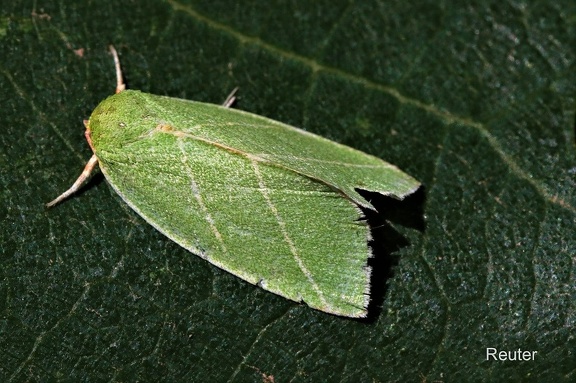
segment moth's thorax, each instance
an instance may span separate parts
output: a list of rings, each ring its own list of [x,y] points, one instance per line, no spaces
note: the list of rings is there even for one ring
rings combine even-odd
[[[92,113],[89,120],[90,137],[96,154],[100,151],[114,151],[120,149],[128,144],[136,141],[155,129],[161,119],[156,111],[152,108],[147,100],[147,94],[137,91],[127,90],[120,93],[110,96],[99,104]]]

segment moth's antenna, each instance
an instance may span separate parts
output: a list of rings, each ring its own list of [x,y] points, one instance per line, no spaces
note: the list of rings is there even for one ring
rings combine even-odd
[[[119,93],[124,90],[125,90],[126,87],[123,81],[122,71],[121,70],[119,57],[117,52],[113,45],[109,45],[109,49],[112,55],[113,55],[116,73],[117,81],[116,89],[115,94]]]

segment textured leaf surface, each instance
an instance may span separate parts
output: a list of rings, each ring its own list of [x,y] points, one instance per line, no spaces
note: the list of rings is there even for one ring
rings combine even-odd
[[[576,313],[575,150],[576,20],[573,0],[555,2],[481,2],[464,6],[459,2],[253,2],[58,2],[51,5],[23,1],[3,2],[0,8],[0,122],[0,191],[1,195],[0,381],[79,380],[89,375],[93,380],[260,381],[273,376],[275,381],[463,381],[573,381]],[[241,87],[238,107],[327,137],[393,163],[425,184],[425,230],[396,225],[375,230],[374,284],[381,294],[369,321],[354,321],[327,315],[266,292],[212,266],[168,240],[132,212],[101,177],[57,209],[46,211],[43,205],[69,184],[91,154],[83,136],[82,120],[113,91],[114,77],[106,47],[112,42],[121,51],[129,87],[160,95],[220,103],[234,86]],[[498,362],[485,360],[486,348],[539,350],[535,362]],[[373,201],[389,218],[401,223],[414,208]]]

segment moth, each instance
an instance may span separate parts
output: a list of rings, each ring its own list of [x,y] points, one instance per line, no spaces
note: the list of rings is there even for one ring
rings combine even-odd
[[[231,95],[223,106],[149,94],[133,90],[125,90],[117,51],[111,46],[117,77],[117,92],[100,103],[85,123],[85,135],[93,154],[81,175],[68,190],[46,206],[53,206],[77,191],[97,165],[107,181],[121,198],[146,221],[170,239],[196,255],[250,283],[289,299],[328,313],[350,317],[366,317],[370,291],[370,268],[366,263],[371,254],[368,244],[370,229],[362,217],[361,207],[371,209],[375,208],[357,192],[357,188],[401,199],[411,194],[420,186],[419,182],[396,167],[378,158],[311,133],[265,117],[230,108],[235,98]]]

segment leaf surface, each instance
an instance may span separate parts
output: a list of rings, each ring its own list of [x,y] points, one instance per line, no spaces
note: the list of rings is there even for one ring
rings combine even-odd
[[[0,122],[1,267],[0,272],[0,381],[78,380],[139,381],[282,381],[574,381],[576,269],[575,118],[576,98],[576,12],[573,0],[554,2],[417,2],[370,1],[264,2],[191,1],[3,2],[0,6]],[[119,51],[129,88],[150,93],[219,104],[234,87],[240,86],[238,108],[280,121],[359,149],[395,165],[424,184],[424,203],[408,201],[408,207],[371,199],[371,203],[393,222],[391,226],[374,225],[373,293],[377,300],[373,316],[365,321],[341,319],[286,300],[231,276],[168,240],[135,214],[99,176],[80,193],[53,211],[42,206],[70,184],[92,153],[83,136],[82,121],[113,91],[115,80],[107,47],[112,42]],[[514,362],[486,361],[486,348],[538,350],[535,361]],[[402,225],[420,204],[424,208],[425,226]]]

